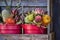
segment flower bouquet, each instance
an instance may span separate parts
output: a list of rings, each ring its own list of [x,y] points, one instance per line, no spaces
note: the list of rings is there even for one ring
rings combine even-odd
[[[24,30],[24,34],[43,34],[47,33],[47,29],[49,22],[50,24],[51,19],[49,15],[47,14],[48,13],[43,10],[44,9],[39,8],[37,8],[31,12],[28,12],[28,13],[25,18],[24,20],[25,22],[26,23],[22,24],[22,26]]]
[[[10,10],[10,9],[9,5],[8,7],[5,8],[7,9],[2,10],[2,14],[3,22],[4,23],[0,24],[0,34],[21,34],[22,33],[21,29],[22,30],[21,26],[21,22],[20,17],[18,17],[19,12],[18,11],[17,9],[19,8],[14,9],[16,10]],[[13,13],[13,11],[14,11],[14,12]],[[18,19],[17,20],[17,18],[18,18]],[[19,23],[18,24],[18,22],[19,22]]]

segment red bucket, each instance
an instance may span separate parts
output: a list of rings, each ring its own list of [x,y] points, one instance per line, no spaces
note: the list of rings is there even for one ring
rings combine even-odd
[[[22,30],[21,25],[20,23],[20,25],[12,24],[0,24],[0,34],[21,34],[21,28]]]
[[[46,31],[46,28],[38,27],[36,25],[28,24],[23,24],[22,26],[24,30],[24,34],[42,34],[46,33],[47,29]]]

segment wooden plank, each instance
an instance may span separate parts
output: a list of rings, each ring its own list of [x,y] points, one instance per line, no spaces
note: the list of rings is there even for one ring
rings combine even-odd
[[[31,35],[27,34],[10,34],[12,35],[7,34],[5,35],[0,35],[2,37],[5,39],[10,40],[48,40],[48,35],[46,34],[29,34]]]

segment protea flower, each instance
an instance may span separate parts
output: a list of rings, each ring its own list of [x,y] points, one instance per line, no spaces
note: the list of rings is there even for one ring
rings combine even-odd
[[[35,14],[38,14],[43,15],[44,14],[44,10],[40,8],[36,8],[35,10]]]
[[[37,22],[40,22],[42,19],[43,18],[39,15],[38,14],[35,18],[36,23]]]

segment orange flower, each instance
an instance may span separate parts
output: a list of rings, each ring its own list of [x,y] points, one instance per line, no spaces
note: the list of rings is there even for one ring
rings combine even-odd
[[[8,24],[14,24],[15,22],[16,21],[12,18],[8,18],[4,21]]]
[[[50,16],[46,14],[44,16],[43,14],[42,21],[45,26],[49,24],[51,20]]]

